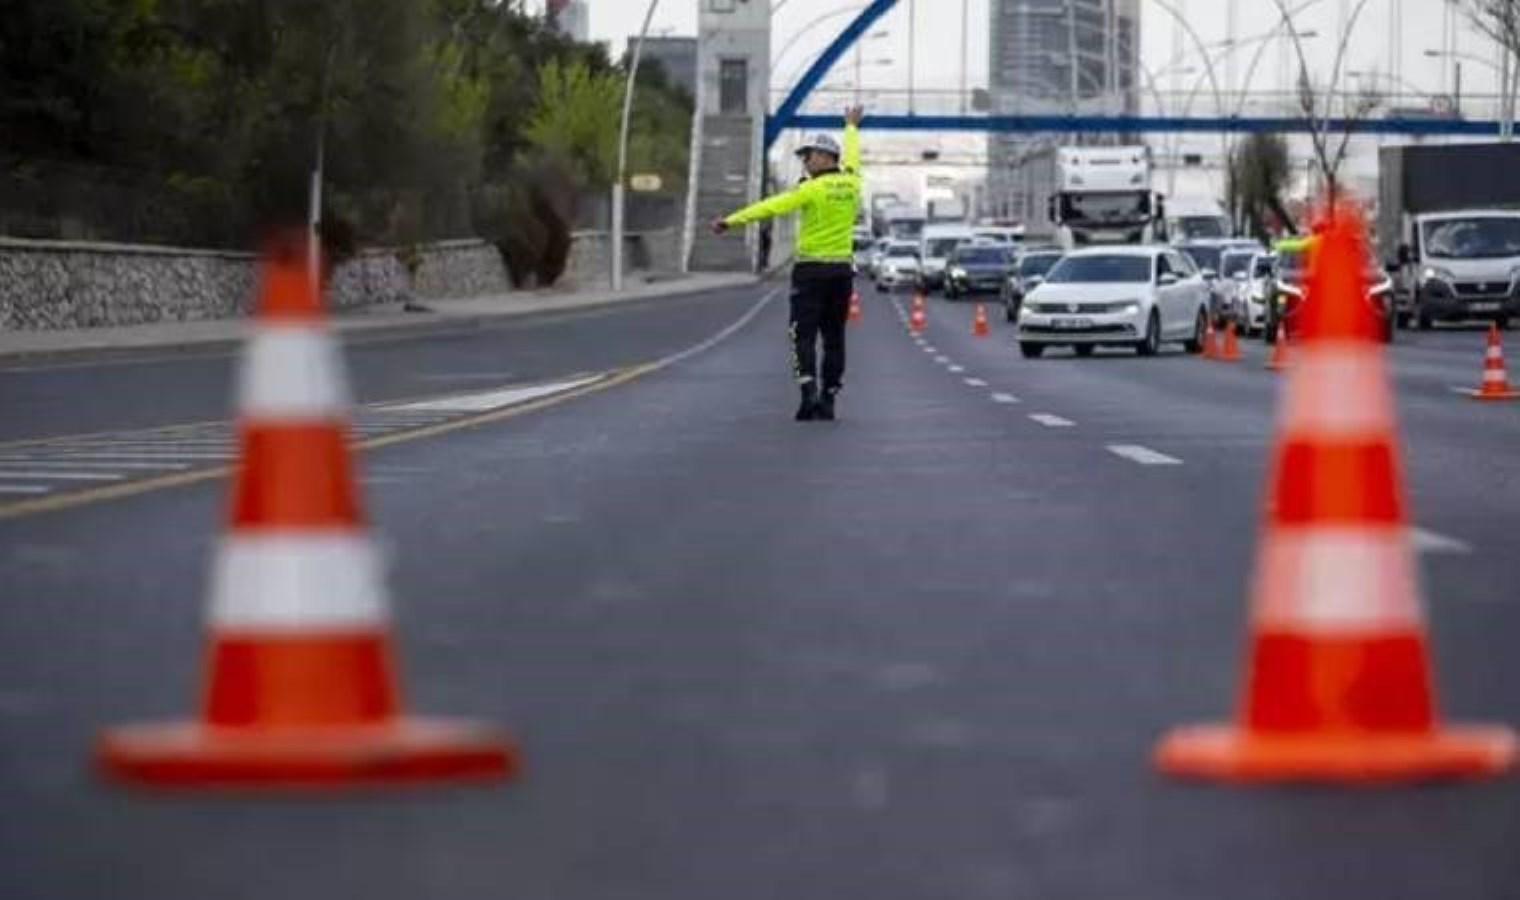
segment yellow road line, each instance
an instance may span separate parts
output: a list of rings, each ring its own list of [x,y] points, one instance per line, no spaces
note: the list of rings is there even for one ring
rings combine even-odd
[[[595,383],[530,402],[357,442],[353,446],[360,451],[370,451],[406,442],[438,436],[465,429],[493,423],[547,408],[580,397],[622,385],[663,367],[661,363],[650,363],[622,370],[615,370]],[[236,469],[229,465],[171,474],[0,505],[0,521],[73,508],[223,478]]]

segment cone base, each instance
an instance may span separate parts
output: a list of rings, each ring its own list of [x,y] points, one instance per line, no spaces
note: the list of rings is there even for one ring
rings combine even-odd
[[[1485,392],[1479,389],[1468,392],[1468,396],[1481,401],[1507,401],[1520,400],[1520,391],[1515,391],[1509,390],[1494,392]]]
[[[464,721],[401,719],[383,726],[323,729],[217,729],[195,722],[129,725],[104,732],[97,748],[97,767],[110,780],[137,786],[174,789],[273,788],[312,789],[393,785],[430,782],[497,780],[514,776],[520,766],[517,750],[508,739],[482,725]]]
[[[1266,737],[1228,725],[1205,725],[1180,728],[1166,735],[1155,750],[1155,764],[1162,773],[1176,777],[1238,782],[1298,782],[1363,783],[1481,778],[1500,775],[1516,764],[1517,740],[1514,731],[1498,726],[1449,726],[1427,734],[1403,736],[1373,735]]]

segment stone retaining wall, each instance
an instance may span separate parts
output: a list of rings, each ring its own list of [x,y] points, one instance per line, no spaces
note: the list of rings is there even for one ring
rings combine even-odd
[[[227,318],[246,315],[254,296],[255,262],[252,254],[117,244],[27,240],[0,238],[0,330],[64,329]],[[511,290],[510,280],[498,250],[482,240],[459,240],[426,245],[413,254],[393,249],[366,250],[339,266],[332,275],[329,295],[334,308],[347,309],[383,303],[503,294]],[[609,243],[605,232],[576,232],[564,282],[571,287],[590,287],[607,282]],[[675,271],[679,235],[670,231],[628,235],[627,268]],[[415,275],[409,273],[403,259],[410,256],[417,262]]]

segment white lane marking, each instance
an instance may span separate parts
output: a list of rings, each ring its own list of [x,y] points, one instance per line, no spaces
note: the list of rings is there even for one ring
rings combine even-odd
[[[64,460],[97,460],[118,459],[147,461],[156,460],[219,460],[233,458],[236,454],[232,452],[154,450],[139,450],[131,448],[109,448],[103,447],[99,450],[91,451],[70,451],[48,454],[46,458]]]
[[[1107,449],[1114,454],[1140,464],[1150,466],[1163,466],[1181,465],[1183,461],[1140,445],[1108,445]]]
[[[1031,414],[1029,418],[1034,421],[1047,427],[1056,428],[1067,428],[1076,425],[1073,421],[1051,414],[1040,413],[1036,414]]]
[[[486,412],[539,399],[583,387],[600,380],[602,376],[598,375],[574,380],[527,387],[511,388],[481,393],[463,395],[393,406],[387,408],[406,411],[426,410],[468,413]]]
[[[992,400],[997,403],[1008,405],[1020,402],[1018,398],[1012,395],[1005,393],[994,393],[990,395]]]
[[[947,365],[951,362],[948,357],[943,355],[939,355],[935,357],[935,362],[942,365]]]
[[[48,471],[20,471],[0,470],[0,479],[9,480],[68,480],[91,481],[115,481],[124,479],[124,475],[109,473],[90,473],[70,471],[66,472]]]
[[[931,345],[925,344],[925,348],[928,352],[933,353],[938,353],[937,349]]]
[[[959,365],[949,365],[947,371],[953,374],[961,374],[965,372],[965,368]]]
[[[976,378],[964,378],[964,384],[969,387],[979,388],[988,386],[986,381]]]
[[[8,485],[0,484],[0,494],[25,495],[35,495],[48,493],[51,489],[45,486],[29,485]]]
[[[1472,553],[1472,546],[1463,541],[1430,530],[1416,527],[1411,529],[1410,538],[1417,552],[1437,554],[1441,553],[1457,555],[1466,555]]]

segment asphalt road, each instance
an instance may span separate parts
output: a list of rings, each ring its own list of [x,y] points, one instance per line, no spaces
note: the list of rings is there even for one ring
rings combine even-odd
[[[623,900],[827,898],[1236,900],[1520,898],[1520,782],[1373,790],[1212,788],[1168,783],[1146,764],[1155,737],[1173,723],[1227,715],[1236,689],[1246,594],[1278,384],[1256,343],[1234,367],[1181,356],[1019,359],[1000,320],[987,340],[970,336],[971,305],[934,303],[925,350],[907,335],[891,302],[867,292],[840,423],[796,425],[785,367],[783,301],[713,346],[632,381],[525,414],[367,452],[368,497],[394,566],[392,582],[411,705],[425,712],[479,715],[512,729],[526,748],[526,776],[513,785],[315,799],[145,796],[101,786],[86,767],[91,735],[105,723],[187,712],[195,697],[204,579],[224,490],[207,482],[0,522],[0,898],[558,898]],[[1479,405],[1453,392],[1478,380],[1482,333],[1401,334],[1394,355],[1433,640],[1447,714],[1520,723],[1520,556],[1511,551],[1520,503],[1520,405]],[[372,345],[353,353],[361,398],[415,396],[423,370],[483,376],[440,381],[440,394],[651,361],[732,323],[760,297],[752,291],[452,339]],[[177,366],[198,366],[225,383],[225,362],[181,360],[0,375],[0,397],[25,397],[38,423],[23,435],[159,425],[218,415]],[[97,385],[115,399],[55,409]]]

